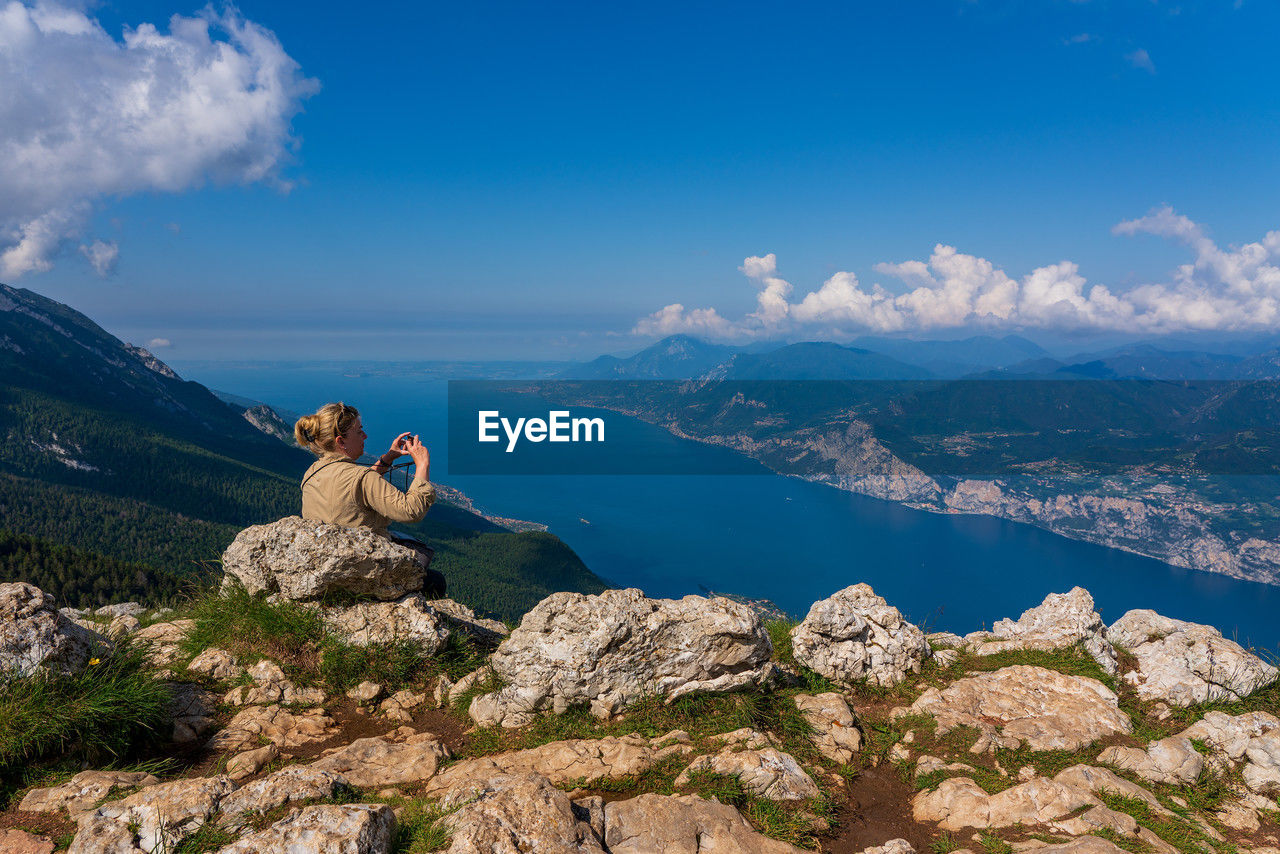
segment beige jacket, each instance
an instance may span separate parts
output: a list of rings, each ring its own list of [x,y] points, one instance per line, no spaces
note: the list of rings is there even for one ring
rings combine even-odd
[[[325,454],[309,468],[303,478],[302,495],[302,516],[306,519],[352,527],[364,526],[384,535],[390,522],[420,522],[436,498],[435,488],[430,482],[415,480],[406,492],[402,492],[366,465],[353,461],[341,454]]]

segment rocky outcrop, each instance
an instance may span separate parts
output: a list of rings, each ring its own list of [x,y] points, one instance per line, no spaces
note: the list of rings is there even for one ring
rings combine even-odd
[[[105,804],[80,818],[78,831],[67,854],[127,854],[139,851],[148,852],[173,851],[179,841],[212,818],[223,798],[235,789],[235,783],[225,776],[183,779],[148,787],[121,800]]]
[[[133,637],[133,643],[146,650],[149,662],[154,666],[162,669],[171,667],[181,655],[180,646],[194,625],[194,621],[187,619],[182,619],[153,624],[136,632]]]
[[[239,713],[207,743],[211,749],[223,752],[240,752],[260,746],[265,741],[284,749],[295,748],[309,743],[327,740],[337,729],[334,720],[318,708],[295,713],[276,705],[266,706],[251,706]]]
[[[216,648],[208,648],[203,651],[188,664],[187,669],[192,672],[208,676],[216,681],[228,682],[238,679],[245,673],[245,669],[239,665],[232,654],[224,650]]]
[[[398,545],[366,528],[341,526],[310,521],[292,515],[271,524],[251,526],[241,531],[223,554],[224,586],[238,583],[251,593],[276,593],[291,600],[315,600],[330,594],[357,594],[390,601],[422,588],[423,572],[410,549]]]
[[[546,709],[560,714],[575,704],[589,704],[594,715],[606,717],[645,697],[661,697],[668,701],[695,692],[735,690],[764,682],[770,672],[771,643],[757,616],[745,605],[725,599],[688,596],[679,600],[648,600],[640,590],[610,590],[596,596],[558,592],[540,602],[492,655],[489,665],[507,687],[473,699],[469,714],[479,725],[521,726]]]
[[[1137,669],[1124,674],[1124,679],[1135,686],[1140,698],[1152,701],[1161,700],[1177,707],[1217,700],[1239,700],[1280,677],[1280,671],[1232,641],[1226,639],[1213,627],[1169,619],[1148,610],[1135,610],[1127,613],[1108,629],[1108,638],[1114,643],[1128,648],[1137,660]]]
[[[816,695],[798,694],[794,697],[795,706],[812,729],[811,740],[822,755],[839,764],[848,764],[862,747],[862,735],[855,723],[853,714],[843,696],[831,692]]]
[[[144,772],[99,771],[90,770],[78,773],[67,782],[54,787],[33,789],[24,796],[18,808],[30,812],[55,812],[64,808],[73,819],[93,808],[110,794],[120,789],[141,788],[157,784],[160,780]]]
[[[427,600],[427,605],[445,619],[450,626],[458,629],[483,644],[498,644],[511,633],[501,621],[477,617],[472,609],[450,599]]]
[[[1183,738],[1202,740],[1213,750],[1232,762],[1238,762],[1244,759],[1249,744],[1254,738],[1273,732],[1280,731],[1280,719],[1266,712],[1256,711],[1234,716],[1215,710],[1207,712],[1203,718],[1180,733]]]
[[[345,606],[320,606],[320,615],[328,631],[347,643],[360,646],[408,641],[422,645],[424,654],[433,654],[448,638],[449,630],[440,613],[432,607],[421,594],[412,593],[395,601],[362,602]]]
[[[328,798],[348,786],[344,776],[308,766],[291,766],[248,784],[227,795],[220,803],[219,824],[235,828],[242,827],[253,814],[264,814],[287,803],[311,799]]]
[[[387,786],[426,781],[435,776],[442,761],[450,757],[448,750],[433,734],[399,730],[387,736],[357,739],[349,744],[328,752],[323,758],[311,764],[311,768],[340,775],[353,786],[364,788]]]
[[[547,779],[534,774],[516,776],[499,775],[486,779],[473,780],[449,793],[440,803],[444,809],[458,808],[444,820],[453,832],[448,854],[522,854],[527,851],[544,854],[604,854],[604,850],[595,832],[564,792],[556,788]]]
[[[170,713],[173,719],[173,739],[176,744],[188,744],[194,742],[216,726],[217,695],[193,683],[170,683],[171,696],[170,705]]]
[[[1204,767],[1204,758],[1194,747],[1188,737],[1174,736],[1149,743],[1145,750],[1133,747],[1115,746],[1106,749],[1098,756],[1098,761],[1125,770],[1131,771],[1146,781],[1177,785],[1190,783],[1196,780]]]
[[[689,735],[678,731],[657,738],[645,739],[637,734],[597,739],[576,739],[553,742],[533,748],[460,761],[451,765],[429,782],[426,791],[430,794],[443,794],[471,780],[481,780],[500,775],[517,776],[533,773],[546,778],[558,786],[599,781],[622,779],[643,773],[667,756],[688,752]]]
[[[26,677],[42,667],[64,673],[77,672],[85,667],[96,651],[104,650],[109,644],[106,638],[77,624],[59,612],[52,596],[31,584],[18,582],[0,584],[0,671]]]
[[[759,834],[734,807],[692,796],[671,796],[645,794],[629,800],[612,802],[604,806],[604,840],[610,854],[650,854],[657,851],[666,854],[711,854],[715,852],[732,852],[736,854],[799,854],[803,850]]]
[[[1051,594],[1038,606],[1025,611],[1016,622],[1008,619],[998,621],[989,632],[969,636],[971,650],[977,655],[989,655],[1008,650],[1056,650],[1081,645],[1107,674],[1114,675],[1118,672],[1116,652],[1105,636],[1105,626],[1090,594],[1079,586],[1064,594]]]
[[[1076,750],[1106,736],[1132,732],[1132,725],[1127,715],[1120,710],[1117,695],[1095,680],[1026,665],[1016,665],[958,680],[942,690],[930,687],[908,708],[896,709],[892,715],[929,714],[937,720],[938,734],[944,734],[959,726],[970,726],[979,730],[981,736],[971,750],[980,753],[1002,747],[1012,749],[1024,744],[1034,750]]]
[[[322,690],[315,688],[300,688],[288,679],[279,665],[267,659],[262,659],[244,671],[253,681],[254,685],[237,687],[228,692],[224,699],[228,704],[237,706],[282,703],[286,705],[317,705],[324,702],[326,696]]]
[[[391,808],[384,805],[346,804],[308,806],[294,812],[265,829],[251,834],[232,844],[219,849],[218,854],[261,854],[265,852],[306,852],[310,854],[388,854],[395,829],[395,817]]]
[[[897,685],[909,673],[918,673],[930,650],[921,630],[905,620],[897,609],[889,605],[866,584],[856,584],[812,605],[806,617],[791,633],[794,656],[797,662],[834,681],[849,685],[864,680],[883,686]]]
[[[817,797],[820,793],[814,781],[791,755],[773,748],[738,750],[728,746],[718,754],[698,756],[675,781],[676,786],[686,785],[694,774],[702,770],[737,778],[747,792],[775,801],[791,801]]]

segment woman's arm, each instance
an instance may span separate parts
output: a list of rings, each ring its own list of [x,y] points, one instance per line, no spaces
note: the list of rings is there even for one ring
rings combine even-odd
[[[407,491],[402,492],[379,476],[361,478],[361,492],[366,506],[393,521],[409,523],[420,521],[436,498],[435,488],[429,481],[430,454],[418,437],[403,433],[392,446],[400,445],[415,461],[415,476]],[[377,474],[376,466],[372,471]]]

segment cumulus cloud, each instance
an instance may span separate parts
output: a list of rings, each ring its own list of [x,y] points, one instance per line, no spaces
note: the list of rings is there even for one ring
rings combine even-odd
[[[80,252],[86,257],[97,274],[102,277],[106,277],[114,273],[119,255],[119,248],[116,242],[107,242],[96,239],[93,243],[80,245]]]
[[[195,17],[172,16],[166,33],[151,23],[139,24],[116,39],[81,10],[49,2],[26,3],[0,0],[0,274],[11,277],[50,269],[57,251],[81,234],[97,200],[149,191],[178,192],[211,182],[224,184],[266,182],[288,189],[279,172],[296,145],[290,123],[317,84],[303,75],[272,33],[230,9],[220,13],[207,9]],[[101,249],[86,257],[107,258]]]
[[[153,350],[161,348],[166,348],[171,346],[171,341],[166,338],[153,338],[148,341],[147,346],[148,350]]]
[[[896,293],[877,283],[865,288],[853,272],[838,272],[797,302],[788,302],[794,287],[778,275],[776,255],[747,257],[739,269],[758,286],[757,309],[734,322],[713,308],[686,309],[683,304],[672,304],[640,320],[632,331],[646,336],[685,332],[723,340],[741,340],[782,335],[915,331],[965,327],[1000,329],[1038,328],[1159,333],[1198,330],[1242,331],[1273,328],[1280,320],[1280,231],[1270,232],[1259,242],[1223,250],[1193,221],[1166,206],[1115,226],[1112,233],[1122,236],[1149,234],[1181,242],[1195,255],[1194,261],[1176,268],[1169,282],[1144,284],[1119,294],[1104,284],[1090,284],[1073,261],[1062,261],[1040,267],[1017,279],[987,260],[939,243],[928,259],[874,264],[875,271],[902,283]]]
[[[1156,70],[1155,66],[1147,50],[1139,48],[1125,55],[1125,59],[1135,68],[1146,71],[1151,74],[1155,74]]]

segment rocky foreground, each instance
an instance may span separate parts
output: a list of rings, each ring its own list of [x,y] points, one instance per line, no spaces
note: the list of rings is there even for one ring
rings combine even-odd
[[[637,590],[552,595],[512,630],[449,600],[427,600],[410,553],[361,532],[294,519],[245,530],[224,555],[225,596],[188,615],[150,612],[128,603],[86,612],[62,609],[31,584],[0,584],[0,663],[12,691],[50,674],[83,672],[120,647],[141,646],[172,695],[172,730],[160,751],[175,762],[56,773],[16,794],[0,817],[0,852],[130,853],[187,851],[377,854],[394,851],[505,852],[924,852],[1087,854],[1204,852],[1280,854],[1280,691],[1277,668],[1212,629],[1138,610],[1104,626],[1088,593],[1077,587],[983,633],[927,635],[862,583],[817,602],[799,625],[764,624],[748,605],[722,598],[649,599]],[[315,615],[328,644],[323,654],[228,633],[224,647],[192,644],[209,633],[218,605],[263,600],[282,614]],[[476,649],[465,675],[441,666],[398,682],[348,679],[340,688],[312,660],[339,651],[386,655],[407,649],[428,665]]]

